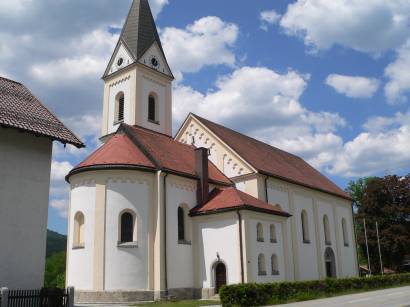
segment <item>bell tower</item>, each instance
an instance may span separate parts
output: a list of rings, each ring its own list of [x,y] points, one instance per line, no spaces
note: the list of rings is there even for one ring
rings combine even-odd
[[[116,131],[121,123],[139,126],[172,136],[172,82],[174,78],[165,56],[148,0],[133,0],[132,5],[113,54],[103,76],[104,88],[102,134],[102,140]]]

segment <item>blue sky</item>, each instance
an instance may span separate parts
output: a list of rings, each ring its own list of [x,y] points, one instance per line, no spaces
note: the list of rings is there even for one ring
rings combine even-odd
[[[302,157],[344,188],[349,180],[362,176],[408,173],[410,164],[410,156],[407,152],[410,144],[410,123],[407,100],[410,89],[410,5],[407,1],[357,0],[305,0],[279,1],[267,0],[247,1],[243,0],[205,1],[179,0],[151,0],[166,54],[176,77],[173,93],[175,132],[188,112],[192,111]],[[102,83],[100,79],[118,38],[118,29],[122,26],[132,0],[60,0],[9,0],[0,2],[0,75],[23,82],[56,114],[88,144],[87,150],[80,150],[54,145],[49,217],[49,228],[66,233],[66,214],[68,202],[68,186],[64,181],[65,174],[99,145],[98,140],[102,101]]]

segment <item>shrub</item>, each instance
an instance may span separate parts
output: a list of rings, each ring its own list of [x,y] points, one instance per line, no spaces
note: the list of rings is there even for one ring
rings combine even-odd
[[[284,303],[290,300],[295,300],[299,301],[309,299],[347,292],[376,289],[410,284],[410,274],[397,274],[393,275],[375,276],[359,278],[358,277],[341,279],[330,279],[311,281],[285,282],[276,283],[260,284],[255,283],[231,285],[222,287],[220,291],[220,296],[221,302],[224,307],[231,307],[238,306],[242,307],[267,305],[270,302]]]

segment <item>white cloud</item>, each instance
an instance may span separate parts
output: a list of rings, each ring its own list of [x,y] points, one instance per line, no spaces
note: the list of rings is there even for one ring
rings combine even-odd
[[[384,51],[397,48],[405,42],[410,33],[409,23],[410,19],[410,2],[403,0],[392,1],[378,0],[331,0],[298,0],[294,3],[289,5],[287,11],[279,23],[289,35],[294,35],[302,37],[307,45],[315,49],[327,49],[337,44],[360,51],[377,55]]]
[[[149,0],[153,16],[155,17],[153,18],[157,18],[158,14],[161,12],[165,5],[169,4],[169,1],[167,0]]]
[[[52,161],[51,170],[51,180],[55,181],[64,180],[65,177],[73,167],[70,162],[66,161],[60,162],[56,161]]]
[[[406,95],[410,90],[410,38],[397,52],[397,57],[395,61],[387,66],[385,70],[385,76],[389,78],[389,80],[385,87],[385,94],[390,104],[402,103],[407,101]]]
[[[255,137],[271,144],[302,156],[314,165],[319,167],[328,162],[341,146],[342,142],[341,138],[333,133],[338,129],[346,125],[345,120],[335,113],[321,112],[313,112],[305,108],[300,104],[299,99],[305,89],[309,76],[290,71],[284,74],[280,74],[267,68],[259,67],[244,67],[236,70],[231,74],[220,78],[216,83],[216,90],[203,94],[189,87],[180,85],[176,86],[174,90],[174,110],[173,114],[176,127],[190,111]]]
[[[369,78],[357,76],[349,76],[334,74],[330,74],[326,80],[326,84],[334,88],[338,93],[343,94],[351,98],[371,98],[375,94],[379,87],[380,81],[374,78]]]
[[[59,216],[63,218],[67,218],[68,212],[68,206],[69,208],[68,200],[66,199],[54,199],[50,201],[50,206],[58,212]]]
[[[265,10],[267,11],[263,11],[260,13],[261,29],[264,29],[262,30],[267,31],[268,30],[268,26],[271,25],[276,24],[279,20],[281,16],[282,15],[278,14],[275,10]]]
[[[161,39],[168,59],[175,74],[179,79],[182,78],[182,73],[190,73],[197,72],[207,65],[225,65],[232,66],[236,63],[236,58],[232,49],[239,35],[239,28],[234,24],[225,22],[217,17],[210,16],[199,19],[184,29],[170,27],[164,28],[161,32]]]
[[[13,16],[18,15],[25,11],[26,8],[29,7],[33,0],[4,0],[0,1],[0,16],[8,14]]]

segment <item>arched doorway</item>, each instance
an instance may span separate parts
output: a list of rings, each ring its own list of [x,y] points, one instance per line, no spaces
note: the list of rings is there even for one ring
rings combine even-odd
[[[326,248],[324,257],[325,261],[325,265],[326,275],[327,278],[336,278],[336,267],[335,256],[333,251],[332,248],[328,247],[329,248]]]
[[[219,293],[220,288],[227,283],[226,272],[226,267],[224,263],[220,262],[216,264],[215,269],[215,292],[218,293]]]

